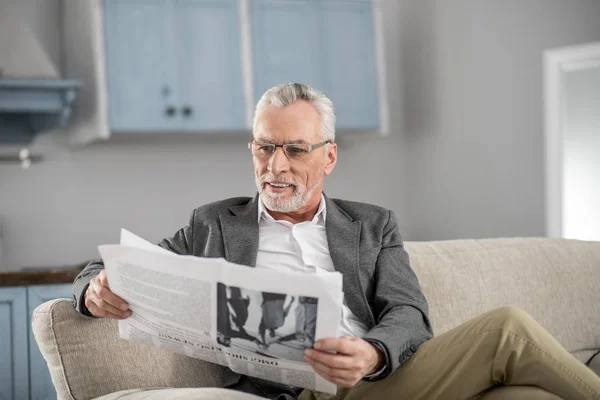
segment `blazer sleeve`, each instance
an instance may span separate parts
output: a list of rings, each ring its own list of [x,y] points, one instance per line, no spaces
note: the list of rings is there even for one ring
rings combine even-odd
[[[98,259],[91,262],[78,274],[74,281],[72,288],[72,293],[73,297],[72,301],[74,306],[77,311],[84,315],[92,317],[92,315],[84,304],[85,300],[84,296],[92,279],[99,274],[104,267],[104,263],[102,259]],[[189,223],[186,227],[180,229],[170,238],[163,239],[158,245],[174,253],[187,255],[192,253],[192,239],[195,213],[193,211]]]
[[[372,307],[376,322],[375,326],[365,335],[363,339],[379,346],[384,352],[387,363],[385,372],[364,380],[377,380],[382,379],[392,374],[413,355],[421,344],[433,337],[433,333],[428,314],[428,306],[426,298],[422,292],[416,275],[410,266],[408,255],[404,248],[402,240],[397,228],[396,219],[393,212],[389,211],[388,220],[383,230],[382,245],[377,261],[374,277],[375,290]]]

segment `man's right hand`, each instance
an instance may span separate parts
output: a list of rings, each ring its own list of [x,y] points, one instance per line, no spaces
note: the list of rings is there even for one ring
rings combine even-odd
[[[125,319],[132,315],[127,303],[122,299],[116,295],[110,290],[105,270],[102,270],[97,276],[92,279],[85,293],[84,303],[91,314],[97,317],[103,317],[117,319]]]

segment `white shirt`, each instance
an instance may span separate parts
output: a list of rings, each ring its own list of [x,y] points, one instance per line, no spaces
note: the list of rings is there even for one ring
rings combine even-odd
[[[312,220],[295,224],[284,220],[275,220],[266,210],[261,199],[258,204],[259,242],[256,264],[256,268],[266,268],[283,271],[291,271],[322,274],[330,273],[335,271],[334,265],[330,255],[325,225],[326,217],[325,199],[322,194],[320,204],[317,212]],[[351,336],[362,337],[367,331],[366,325],[357,318],[348,307],[344,299],[340,324],[340,336]]]

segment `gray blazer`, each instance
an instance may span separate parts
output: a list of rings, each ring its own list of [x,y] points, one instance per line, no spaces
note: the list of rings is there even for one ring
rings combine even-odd
[[[327,213],[326,230],[330,253],[335,268],[343,274],[343,287],[346,303],[353,313],[370,329],[363,339],[379,345],[386,355],[386,370],[375,379],[381,379],[391,374],[413,355],[420,345],[432,337],[432,330],[428,315],[428,306],[403,245],[393,212],[377,206],[325,197]],[[172,237],[161,241],[160,246],[176,253],[204,257],[223,257],[230,262],[255,267],[258,248],[258,194],[253,198],[243,197],[227,199],[199,207],[193,211],[188,226],[181,229]],[[79,312],[90,315],[83,303],[83,295],[90,281],[103,267],[102,261],[98,260],[89,264],[76,278],[73,285],[74,304]],[[230,387],[248,391],[246,386],[240,387],[238,382]],[[261,386],[264,381],[243,377]],[[264,390],[256,394],[272,397]]]

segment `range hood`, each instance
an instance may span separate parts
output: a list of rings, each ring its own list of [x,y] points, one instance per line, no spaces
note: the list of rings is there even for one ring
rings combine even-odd
[[[0,144],[27,144],[31,142],[37,133],[62,127],[66,125],[77,90],[81,85],[79,81],[42,78],[0,78]]]
[[[23,17],[23,7],[17,7],[15,1],[15,5],[4,8],[0,20],[0,146],[17,144],[22,145],[29,144],[38,133],[65,126],[68,119],[77,90],[82,84],[76,80],[62,80],[54,62],[40,43],[38,36]]]

